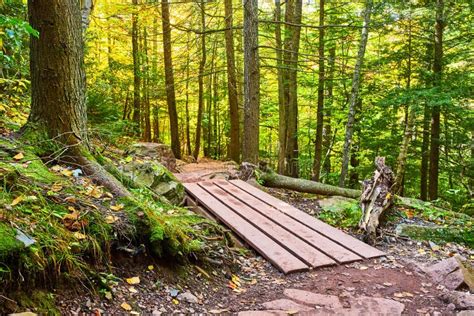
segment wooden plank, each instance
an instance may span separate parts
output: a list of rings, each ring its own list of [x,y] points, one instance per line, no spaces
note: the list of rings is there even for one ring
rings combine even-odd
[[[316,231],[344,247],[351,250],[364,258],[373,258],[383,256],[386,254],[385,253],[349,235],[335,228],[280,200],[260,190],[241,180],[231,180],[230,183],[256,197],[267,204],[276,208],[294,219]]]
[[[250,194],[238,188],[226,181],[218,180],[213,182],[227,192],[256,211],[273,221],[302,239],[339,263],[347,263],[363,259],[360,256],[334,242],[322,235],[297,221],[285,214],[272,207]]]
[[[304,271],[309,269],[308,265],[294,256],[289,252],[234,212],[195,183],[185,183],[184,185],[188,193],[192,196],[216,216],[221,221],[230,228],[250,245],[259,253],[273,264],[285,274],[292,272]]]
[[[264,216],[241,202],[236,198],[225,191],[212,182],[200,182],[199,185],[235,212],[247,220],[253,225],[294,255],[312,267],[320,267],[335,264],[336,262],[329,257],[301,239]]]

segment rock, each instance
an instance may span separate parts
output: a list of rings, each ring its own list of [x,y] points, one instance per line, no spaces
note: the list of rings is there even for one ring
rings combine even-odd
[[[133,156],[142,158],[147,159],[151,159],[152,161],[156,161],[160,163],[173,172],[177,171],[176,170],[176,159],[171,149],[168,145],[158,143],[140,142],[134,144],[126,150],[125,154],[129,156]]]
[[[343,210],[353,205],[358,203],[357,200],[345,197],[339,196],[331,196],[326,198],[318,200],[319,206],[325,210],[336,211],[338,211]]]
[[[289,313],[279,310],[255,310],[253,311],[246,311],[240,312],[236,315],[241,316],[287,316],[288,314]],[[300,315],[302,314],[297,313]]]
[[[444,227],[436,225],[427,226],[415,224],[402,223],[396,226],[395,232],[397,235],[404,236],[412,238],[416,240],[426,241],[430,241],[434,243],[445,243],[449,242],[462,243],[469,245],[472,245],[472,241],[467,238],[471,233],[470,227],[465,229],[459,228]]]
[[[310,305],[315,305],[323,307],[332,308],[330,309],[337,308],[341,308],[343,307],[339,300],[338,296],[314,293],[306,291],[295,289],[287,289],[284,291],[284,295],[294,300],[299,303]]]
[[[350,315],[355,315],[401,315],[405,308],[405,305],[399,302],[393,300],[381,298],[370,297],[366,297],[362,296],[362,297],[353,298],[349,301],[351,301]]]
[[[180,291],[176,289],[173,289],[169,290],[169,292],[171,297],[176,298],[178,296],[179,292]]]
[[[460,265],[458,261],[455,257],[451,257],[428,267],[421,267],[422,271],[429,275],[435,283],[443,286],[450,290],[454,290],[460,287],[464,282],[464,276],[462,270],[460,269]]]
[[[180,204],[184,199],[185,193],[183,185],[179,182],[173,174],[160,163],[152,161],[132,161],[123,166],[122,170],[125,175],[129,177],[140,185],[147,187],[159,195],[164,197],[173,204]]]
[[[455,315],[458,316],[474,316],[474,310],[465,310],[463,311],[459,312]]]
[[[276,310],[296,312],[309,311],[314,309],[311,307],[299,304],[291,300],[285,299],[280,299],[276,300],[261,304],[267,309],[272,310]]]
[[[443,293],[440,297],[441,299],[447,303],[451,303],[454,304],[456,309],[463,310],[474,310],[474,294],[471,294],[467,292],[453,291],[448,291],[450,292]]]
[[[456,306],[452,303],[451,303],[447,305],[447,309],[452,311],[456,309]]]
[[[8,315],[10,316],[37,316],[38,314],[31,312],[22,312],[20,313],[12,313]]]
[[[199,301],[197,297],[190,292],[188,291],[185,292],[180,294],[177,297],[178,300],[183,301],[190,303],[197,304]]]

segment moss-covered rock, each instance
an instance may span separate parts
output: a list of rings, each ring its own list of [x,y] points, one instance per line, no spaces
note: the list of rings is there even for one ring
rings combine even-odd
[[[157,194],[164,197],[173,204],[178,204],[182,202],[185,194],[184,187],[169,170],[159,163],[152,161],[140,161],[133,161],[123,166],[123,170],[124,174],[140,185],[147,187]]]
[[[470,228],[464,229],[460,228],[433,226],[427,226],[407,224],[399,224],[396,229],[398,235],[406,236],[417,240],[421,240],[432,241],[436,243],[441,243],[454,242],[466,245],[474,249],[474,229]]]

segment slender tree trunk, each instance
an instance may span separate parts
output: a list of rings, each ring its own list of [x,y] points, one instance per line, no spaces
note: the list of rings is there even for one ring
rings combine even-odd
[[[139,44],[138,7],[137,9],[138,0],[132,0],[133,7],[132,20],[132,47],[133,69],[133,80],[134,84],[133,103],[133,117],[132,119],[136,126],[135,125],[136,134],[140,132],[141,111],[140,92],[140,82],[141,84],[140,75],[139,47]]]
[[[196,129],[195,138],[195,146],[193,155],[196,160],[199,154],[200,148],[201,138],[202,122],[202,118],[204,107],[204,70],[206,62],[206,35],[204,32],[206,27],[205,14],[205,3],[201,2],[200,6],[201,12],[201,29],[203,33],[201,35],[201,59],[199,67],[198,84],[198,109]]]
[[[235,64],[234,40],[233,37],[233,11],[232,0],[224,0],[225,12],[225,24],[226,28],[225,35],[226,55],[227,67],[227,83],[229,107],[230,133],[229,158],[236,162],[240,162],[240,133],[239,110]]]
[[[423,127],[423,135],[421,151],[421,156],[420,179],[420,200],[427,200],[428,196],[428,177],[429,155],[430,133],[429,131],[430,127],[430,108],[425,104],[424,108]]]
[[[297,79],[298,55],[300,43],[300,36],[302,13],[302,0],[288,0],[291,1],[295,1],[294,12],[293,29],[290,48],[291,53],[288,77],[288,94],[287,123],[287,132],[286,151],[287,167],[286,174],[287,174],[293,177],[298,177],[299,170],[298,161],[298,113],[297,90]]]
[[[408,103],[406,107],[405,131],[400,150],[397,160],[397,164],[396,175],[392,189],[393,194],[401,194],[403,187],[403,182],[406,169],[406,163],[408,154],[408,150],[414,131],[416,117],[415,112]],[[407,71],[407,77],[406,88],[408,91],[411,87],[412,49],[412,29],[411,12],[410,14],[409,20],[408,35],[408,48]]]
[[[189,33],[188,33],[186,65],[186,75],[185,96],[185,108],[186,130],[186,147],[187,155],[190,156],[192,155],[191,141],[190,132],[190,125],[189,104],[189,91],[190,69],[190,42]]]
[[[325,33],[324,24],[324,0],[320,0],[319,17],[319,41],[318,54],[319,64],[318,87],[317,116],[317,124],[316,131],[315,148],[312,179],[315,181],[319,181],[320,177],[320,173],[322,161],[323,123],[324,125],[324,101],[325,69],[324,37]]]
[[[149,86],[149,81],[150,77],[149,70],[148,46],[147,36],[148,36],[146,27],[144,27],[143,34],[143,52],[144,56],[143,75],[143,86],[144,108],[144,119],[145,127],[143,133],[143,139],[147,142],[151,142],[151,132],[150,109]]]
[[[167,98],[171,137],[171,148],[176,158],[181,159],[181,152],[179,135],[178,118],[176,106],[175,87],[174,80],[171,45],[171,31],[170,22],[169,5],[168,0],[161,0],[162,14],[163,36],[164,61],[165,73],[165,79]]]
[[[158,20],[156,15],[153,20],[153,59],[152,68],[153,80],[153,84],[156,84],[158,76]],[[159,104],[156,102],[154,102],[152,108],[153,116],[153,142],[160,142],[160,134],[159,111]],[[157,91],[153,90],[154,101],[156,100],[156,92]]]
[[[329,49],[329,73],[328,77],[326,81],[328,105],[325,109],[326,114],[325,117],[325,126],[323,132],[323,145],[325,156],[323,162],[323,168],[326,175],[329,175],[331,172],[331,151],[332,135],[331,116],[333,100],[334,74],[335,69],[336,47],[334,46]]]
[[[283,51],[281,29],[281,24],[279,23],[281,20],[281,5],[280,0],[275,0],[275,6],[274,21],[276,22],[275,27],[275,39],[277,66],[278,89],[279,113],[279,129],[278,133],[279,137],[278,166],[278,173],[283,174],[285,171],[285,163],[286,141],[286,108],[285,101],[284,72],[287,71],[283,69],[284,65],[283,58]]]
[[[244,91],[244,126],[243,149],[242,157],[245,162],[257,163],[259,155],[259,88],[260,74],[259,65],[258,42],[258,0],[246,0],[244,3]]]
[[[440,146],[440,106],[436,104],[432,109],[431,137],[430,152],[429,179],[429,196],[430,200],[434,200],[438,198],[438,185]],[[444,15],[444,0],[436,0],[436,16],[435,31],[434,54],[433,68],[435,85],[441,88],[442,74],[443,44],[443,31],[445,26]]]
[[[364,58],[369,32],[369,27],[373,3],[373,0],[366,0],[364,16],[364,20],[359,48],[353,76],[351,94],[349,107],[348,120],[346,126],[345,140],[344,142],[342,164],[339,182],[339,186],[343,187],[344,185],[348,170],[351,146],[354,127],[356,107],[359,95],[360,80],[361,81],[360,74]]]

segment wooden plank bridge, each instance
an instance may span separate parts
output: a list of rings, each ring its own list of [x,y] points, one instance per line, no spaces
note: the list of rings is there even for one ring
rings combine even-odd
[[[284,273],[305,271],[313,268],[356,261],[383,256],[384,253],[282,201],[260,190],[241,180],[214,180],[195,183],[184,183],[187,192],[194,200],[196,204],[204,208],[218,220],[227,226],[247,243]]]

